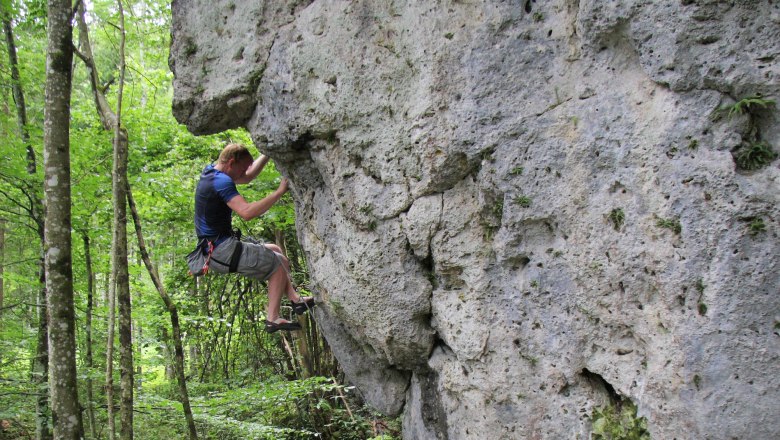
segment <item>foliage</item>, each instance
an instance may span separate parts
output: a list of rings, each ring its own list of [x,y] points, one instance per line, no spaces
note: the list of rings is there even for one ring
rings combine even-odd
[[[749,145],[741,147],[735,154],[735,159],[737,166],[739,169],[751,171],[756,170],[768,165],[777,158],[778,154],[767,144],[763,142],[756,142]]]
[[[524,171],[524,169],[521,165],[510,170],[509,174],[512,175],[522,175]]]
[[[748,227],[751,235],[755,236],[762,232],[766,232],[766,227],[763,218],[759,217],[754,217],[750,222]]]
[[[519,205],[521,207],[526,208],[530,207],[532,200],[530,197],[524,195],[520,195],[515,198],[515,203]]]
[[[680,221],[676,218],[666,219],[658,217],[656,222],[656,226],[669,229],[673,231],[674,233],[679,235],[682,231],[682,227]]]
[[[595,440],[650,440],[650,435],[647,426],[647,420],[643,417],[637,417],[637,407],[630,401],[624,401],[616,405],[611,404],[598,408],[594,408],[591,415],[592,427],[592,438]]]
[[[612,221],[614,229],[617,231],[619,231],[624,223],[625,219],[625,215],[622,208],[615,208],[610,211],[609,218]]]
[[[123,124],[129,133],[130,151],[128,172],[151,257],[179,311],[184,340],[188,384],[202,438],[310,438],[369,438],[372,416],[349,389],[323,377],[344,377],[312,318],[306,315],[306,331],[290,335],[270,335],[261,330],[268,295],[264,285],[234,276],[208,276],[197,281],[187,275],[183,257],[193,247],[192,196],[201,169],[216,158],[222,146],[229,141],[243,142],[257,155],[247,131],[233,130],[213,136],[194,137],[171,115],[172,81],[164,48],[170,45],[170,2],[127,2],[127,79],[123,100]],[[42,197],[42,152],[45,63],[45,1],[18,2],[12,11],[21,77],[27,108],[30,142],[39,162],[36,174],[27,175],[26,148],[18,130],[8,68],[0,69],[2,111],[0,115],[0,153],[5,160],[0,175],[0,218],[5,219],[4,274],[4,301],[0,324],[0,418],[23,438],[34,432],[35,386],[30,376],[30,362],[37,348],[37,295],[41,287],[38,271],[42,248],[36,215],[43,212],[32,202]],[[112,135],[104,130],[97,116],[85,66],[76,58],[71,109],[71,146],[73,234],[73,273],[78,351],[79,399],[85,409],[87,379],[92,379],[98,436],[106,438],[106,403],[104,390],[107,301],[109,286],[112,204],[111,195]],[[135,236],[129,235],[130,282],[133,301],[135,365],[139,393],[135,402],[137,438],[186,438],[178,386],[170,376],[173,349],[170,318],[140,260]],[[87,17],[97,69],[111,107],[116,108],[117,49],[116,8],[114,0],[89,1]],[[307,266],[295,232],[292,196],[287,195],[259,220],[238,223],[244,233],[264,241],[284,244],[292,266],[291,274],[297,286],[308,284]],[[252,184],[238,188],[248,201],[260,199],[277,187],[282,177],[271,162]],[[89,237],[93,276],[92,333],[93,367],[87,367],[86,356],[87,270],[83,237]],[[0,43],[1,64],[7,63],[4,43]],[[354,416],[350,417],[340,391],[350,403]]]
[[[302,380],[290,381],[277,377],[262,383],[257,383],[238,388],[231,388],[222,383],[203,384],[193,387],[191,401],[199,431],[204,438],[223,439],[307,439],[322,438],[345,439],[369,439],[379,425],[388,439],[392,439],[399,429],[392,421],[377,420],[375,415],[357,406],[351,388],[340,385],[330,378],[316,377]],[[144,419],[139,425],[144,431],[139,436],[147,435],[153,438],[162,438],[161,433],[167,433],[170,438],[183,437],[180,403],[166,394],[170,394],[165,382],[156,382],[139,396],[138,410]],[[359,408],[351,415],[347,408],[348,404]]]
[[[771,107],[775,105],[775,101],[770,99],[765,99],[759,95],[755,95],[746,97],[729,106],[724,106],[719,109],[721,113],[726,113],[728,117],[732,117],[735,115],[739,115],[754,112],[760,108],[762,109]]]
[[[739,220],[746,223],[746,228],[748,233],[752,236],[756,236],[766,231],[766,224],[764,220],[761,216],[757,215],[751,215],[749,216],[740,217]]]

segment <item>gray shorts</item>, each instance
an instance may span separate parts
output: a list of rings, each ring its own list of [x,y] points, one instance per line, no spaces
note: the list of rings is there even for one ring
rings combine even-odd
[[[281,256],[263,245],[253,241],[242,241],[243,249],[236,272],[246,276],[263,281],[269,278],[281,264]],[[214,250],[209,265],[209,269],[217,273],[228,273],[230,262],[237,240],[231,237],[222,242]]]

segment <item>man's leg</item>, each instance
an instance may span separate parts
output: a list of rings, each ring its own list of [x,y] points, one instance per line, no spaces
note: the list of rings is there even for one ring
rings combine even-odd
[[[257,243],[245,242],[239,263],[237,272],[245,276],[259,280],[264,280],[268,282],[268,304],[266,312],[266,331],[272,333],[279,330],[295,330],[300,328],[299,323],[286,321],[280,317],[280,308],[282,296],[289,293],[290,282],[286,271],[283,267],[279,267],[284,261],[270,248]],[[228,255],[232,255],[233,248],[229,246],[219,246],[220,251],[223,255],[221,261],[229,260]],[[226,265],[223,271],[227,271]]]
[[[279,267],[271,276],[268,280],[268,289],[269,301],[267,311],[267,321],[274,322],[279,318],[281,299],[286,289],[286,284],[290,284],[285,272]]]
[[[300,297],[296,291],[292,283],[291,275],[290,270],[290,264],[288,258],[282,254],[282,251],[280,247],[274,244],[265,244],[264,246],[269,249],[276,253],[279,257],[281,262],[282,268],[287,276],[287,282],[285,287],[285,291],[288,299],[293,302],[300,302]]]

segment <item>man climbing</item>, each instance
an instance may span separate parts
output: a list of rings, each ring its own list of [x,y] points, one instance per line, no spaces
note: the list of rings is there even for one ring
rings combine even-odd
[[[277,202],[288,189],[288,181],[284,177],[279,186],[273,193],[258,201],[248,202],[237,191],[236,184],[247,184],[257,177],[270,159],[263,154],[255,161],[247,148],[240,144],[230,143],[223,149],[216,164],[208,165],[202,172],[195,194],[195,226],[199,247],[188,256],[188,263],[193,274],[200,275],[210,269],[218,273],[236,272],[248,277],[260,280],[268,280],[268,290],[269,300],[264,330],[271,333],[281,330],[298,330],[301,326],[296,322],[290,322],[280,317],[281,298],[284,294],[289,299],[296,314],[302,314],[315,305],[312,297],[299,297],[289,278],[289,262],[277,245],[240,240],[240,232],[234,233],[232,226],[232,212],[236,213],[245,221],[261,216]]]

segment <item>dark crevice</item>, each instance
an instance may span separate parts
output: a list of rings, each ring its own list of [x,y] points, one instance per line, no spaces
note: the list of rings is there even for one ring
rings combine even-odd
[[[590,385],[593,389],[606,395],[612,404],[619,406],[624,400],[622,396],[618,393],[616,391],[613,386],[609,383],[600,375],[591,371],[584,367],[580,374]]]
[[[439,390],[439,374],[435,371],[430,369],[425,371],[420,371],[415,373],[419,388],[419,414],[416,414],[423,426],[425,430],[424,434],[430,438],[441,439],[446,439],[448,431],[448,421],[447,412],[444,407]]]
[[[307,149],[309,144],[314,138],[311,133],[312,132],[307,131],[299,136],[299,137],[291,142],[290,145],[293,151],[299,151]]]
[[[439,335],[437,332],[433,337],[431,355],[436,348],[440,348],[445,354],[449,355],[453,354],[453,350],[447,344]]]

